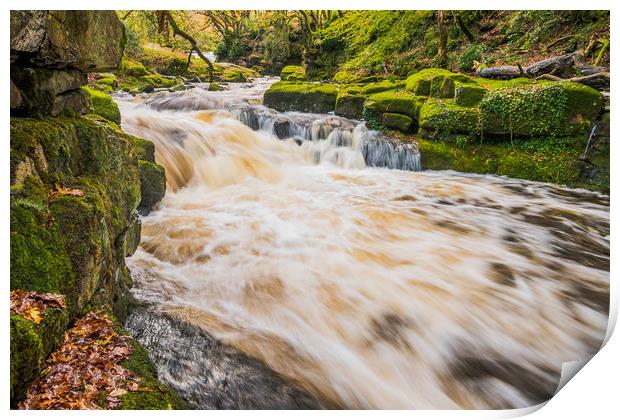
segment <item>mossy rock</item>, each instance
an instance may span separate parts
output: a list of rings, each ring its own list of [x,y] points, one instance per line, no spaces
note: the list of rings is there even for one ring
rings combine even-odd
[[[215,82],[210,82],[207,90],[210,91],[223,91],[226,89],[219,84]]]
[[[118,71],[121,75],[126,76],[130,76],[137,77],[147,75],[150,73],[143,64],[137,61],[132,60],[126,57],[123,57],[120,67]]]
[[[147,351],[140,343],[133,339],[129,339],[129,343],[132,349],[130,356],[126,359],[121,361],[121,365],[129,370],[141,378],[140,386],[140,390],[134,391],[130,391],[120,397],[121,403],[119,409],[124,410],[182,410],[190,408],[186,402],[171,388],[161,383],[158,379],[157,371],[155,366],[149,358]],[[117,322],[114,327],[117,333],[121,335],[128,335],[127,331]]]
[[[284,67],[281,71],[280,76],[282,81],[304,81],[306,78],[305,69],[301,66],[289,65]]]
[[[143,47],[139,55],[139,61],[151,72],[155,72],[164,75],[177,75],[184,70],[187,64],[187,54],[180,52],[175,52],[164,50]]]
[[[141,189],[141,200],[139,206],[141,213],[146,214],[164,197],[166,189],[166,184],[165,171],[163,167],[155,163],[144,160],[139,160],[139,166]]]
[[[334,111],[339,90],[336,85],[326,84],[300,83],[290,82],[276,82],[264,93],[264,105],[282,112],[291,111],[318,113],[326,113]]]
[[[103,77],[105,78],[100,78],[96,80],[96,83],[99,84],[107,85],[113,87],[115,87],[117,83],[117,78],[115,77]]]
[[[51,352],[61,341],[68,322],[68,316],[66,311],[56,308],[49,308],[43,314],[41,322],[37,324],[18,315],[11,314],[10,319],[10,394],[11,406],[14,407],[25,395],[29,383],[38,376],[46,359]]]
[[[417,139],[423,169],[450,170],[473,173],[503,175],[514,178],[565,185],[572,188],[583,188],[604,192],[609,192],[609,184],[603,179],[588,180],[581,176],[583,163],[578,159],[586,144],[581,137],[567,137],[565,138],[533,138],[519,142],[504,141],[499,143],[489,144],[477,141],[466,144],[457,144],[453,141]]]
[[[109,95],[105,93],[88,87],[82,87],[82,89],[85,93],[88,99],[92,112],[101,116],[110,121],[120,124],[121,118],[119,109],[117,105]]]
[[[360,93],[367,95],[393,90],[400,90],[404,88],[407,83],[403,80],[383,80],[383,81],[364,84],[360,86]]]
[[[361,119],[363,114],[364,107],[364,103],[367,99],[367,95],[361,94],[359,89],[341,89],[338,94],[335,107],[335,113],[346,118]]]
[[[414,95],[410,92],[404,91],[387,91],[374,94],[369,96],[365,103],[365,107],[369,110],[376,113],[396,113],[406,115],[414,119],[417,119],[421,108],[426,100],[426,98]]]
[[[461,83],[457,82],[455,86],[454,95],[454,101],[456,105],[468,107],[474,107],[478,105],[482,100],[487,90],[476,84],[465,83]]]
[[[426,130],[432,136],[443,136],[455,133],[473,134],[477,132],[479,123],[479,112],[476,108],[463,107],[455,104],[453,100],[443,100],[431,98],[423,104],[420,110],[419,117],[419,125],[422,130]]]
[[[88,86],[91,88],[102,92],[108,94],[108,95],[113,93],[114,92],[114,88],[112,86],[104,84],[99,84],[98,83]]]
[[[131,93],[141,93],[143,92],[147,93],[152,92],[156,89],[172,89],[184,83],[181,78],[171,78],[156,74],[149,74],[138,77],[129,77],[125,78],[120,82],[119,86],[121,90]]]
[[[333,76],[332,80],[337,83],[347,84],[356,83],[370,83],[379,81],[381,78],[380,76],[372,75],[366,75],[354,73],[349,71],[345,69],[342,69],[337,72]]]
[[[475,83],[473,78],[462,74],[454,73],[444,69],[432,68],[428,68],[420,71],[409,76],[406,81],[406,89],[418,96],[431,96],[439,98],[454,98],[454,82],[469,83]]]
[[[410,116],[394,113],[383,113],[382,116],[381,122],[385,127],[396,129],[402,132],[407,132],[413,124],[413,120]]]
[[[124,263],[116,259],[117,240],[127,228],[140,199],[140,182],[137,157],[131,137],[104,124],[85,117],[75,118],[64,117],[40,119],[12,118],[11,126],[11,288],[66,294],[68,310],[74,315],[101,287],[115,278],[114,267],[124,267]],[[55,184],[80,190],[84,195],[61,195],[50,197],[49,191],[55,189]],[[111,284],[122,286],[114,280]]]
[[[133,136],[132,140],[139,160],[144,160],[155,164],[155,147],[153,142],[145,139],[134,137]]]
[[[539,81],[535,83],[521,84],[506,88],[504,84],[495,84],[496,89],[488,91],[480,104],[482,127],[486,133],[499,135],[522,136],[539,136],[543,135],[564,136],[581,133],[585,135],[596,119],[603,108],[603,96],[597,91],[584,85],[568,82],[551,82]]]
[[[223,73],[221,77],[221,81],[237,83],[246,82],[249,80],[248,76],[243,72],[237,69],[233,68],[227,68]]]

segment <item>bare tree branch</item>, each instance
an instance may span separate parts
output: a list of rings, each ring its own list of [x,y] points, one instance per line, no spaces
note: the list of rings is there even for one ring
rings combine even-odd
[[[187,66],[189,67],[189,63],[191,59],[191,55],[194,50],[201,59],[207,63],[209,71],[209,82],[213,82],[213,76],[214,70],[213,65],[209,59],[202,53],[193,37],[182,30],[178,26],[172,15],[168,10],[162,11],[168,20],[173,31],[173,35],[177,35],[187,40],[191,45],[191,50],[188,58],[188,62]]]

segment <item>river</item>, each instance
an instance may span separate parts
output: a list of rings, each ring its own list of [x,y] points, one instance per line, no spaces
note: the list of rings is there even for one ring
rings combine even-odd
[[[263,92],[275,79],[263,78],[247,84],[231,84],[225,92],[208,92],[200,85],[189,90],[117,97],[125,132],[154,141],[157,161],[167,169],[167,193],[160,205],[144,219],[140,249],[127,262],[135,279],[134,295],[140,304],[126,325],[149,350],[163,380],[176,388],[197,408],[510,408],[531,406],[554,395],[563,362],[583,358],[599,349],[607,328],[609,297],[609,197],[595,193],[506,178],[441,171],[420,171],[425,161],[414,146],[397,142],[354,121],[333,116],[275,112],[260,105]]]

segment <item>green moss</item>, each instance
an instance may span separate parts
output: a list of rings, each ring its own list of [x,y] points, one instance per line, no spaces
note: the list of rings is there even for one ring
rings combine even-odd
[[[132,140],[139,160],[144,160],[150,162],[155,163],[155,147],[153,142],[141,138],[133,137]]]
[[[159,73],[165,75],[178,75],[184,70],[187,64],[187,54],[180,52],[173,52],[165,50],[147,48],[143,47],[139,55],[139,60],[149,71]]]
[[[117,78],[115,77],[105,77],[103,78],[97,79],[96,83],[99,84],[108,85],[112,87],[114,87],[115,86],[117,82]]]
[[[139,343],[134,340],[129,340],[133,351],[129,358],[121,362],[123,366],[140,376],[142,380],[140,385],[143,390],[131,391],[121,397],[121,409],[126,410],[152,410],[189,409],[187,403],[174,391],[157,380],[157,373],[154,365],[149,359],[146,351]]]
[[[139,164],[139,168],[141,188],[141,199],[139,207],[148,211],[164,197],[166,188],[166,184],[165,171],[163,167],[154,163],[140,159]]]
[[[382,113],[382,124],[387,127],[396,129],[402,132],[407,132],[412,125],[413,121],[411,117],[405,115],[393,113]]]
[[[465,75],[451,72],[447,70],[434,68],[428,68],[420,71],[409,76],[406,82],[406,89],[418,96],[431,96],[439,98],[453,98],[455,82],[468,83],[475,83],[474,79]]]
[[[223,91],[224,89],[221,85],[215,82],[211,82],[208,87],[208,91]]]
[[[282,81],[302,81],[306,79],[305,69],[301,66],[288,65],[284,67],[281,71],[280,76]]]
[[[534,84],[521,84],[508,88],[499,88],[488,92],[480,104],[482,126],[485,132],[493,134],[507,134],[511,136],[534,136],[545,135],[562,136],[586,132],[602,109],[603,101],[602,95],[593,89],[585,86],[567,82],[539,82]]]
[[[405,80],[386,80],[378,82],[370,83],[360,86],[360,93],[367,95],[386,91],[395,90],[401,89],[405,87]]]
[[[349,118],[359,119],[362,117],[364,106],[364,102],[366,101],[367,95],[361,94],[359,89],[341,89],[338,94],[335,107],[335,114]]]
[[[120,112],[117,105],[109,95],[103,92],[87,87],[82,87],[82,91],[86,93],[92,112],[101,116],[108,120],[118,124],[120,124]]]
[[[237,69],[233,68],[226,68],[220,77],[221,80],[227,82],[235,82],[239,83],[248,81],[247,75],[243,72]]]
[[[441,170],[450,169],[462,172],[468,172],[484,174],[489,173],[499,175],[504,175],[514,178],[545,182],[603,191],[607,188],[604,184],[584,180],[580,175],[582,165],[579,156],[584,146],[582,138],[537,138],[521,143],[512,143],[459,145],[445,141],[418,139],[418,144],[421,154],[423,168]]]
[[[46,226],[49,222],[50,214],[46,211],[40,211],[30,206],[14,201],[11,207],[10,220],[11,218],[10,253],[11,266],[10,279],[11,289],[17,289],[32,290],[42,292],[70,293],[75,285],[75,276],[72,269],[71,261],[64,247],[63,233],[57,225]],[[47,202],[39,199],[42,204]]]
[[[46,292],[59,292],[66,295],[69,309],[73,313],[90,298],[98,287],[105,283],[119,263],[115,258],[114,246],[118,237],[125,231],[140,200],[140,188],[137,157],[130,136],[91,119],[62,117],[36,120],[16,118],[11,119],[11,159],[14,166],[11,213],[11,287]],[[77,188],[85,194],[81,197],[68,195],[48,198],[49,191],[54,189],[56,183],[64,187]],[[19,168],[30,161],[36,172],[19,176]]]
[[[41,321],[38,325],[17,315],[11,314],[10,319],[10,392],[11,406],[15,406],[17,402],[25,396],[28,384],[38,376],[48,355],[61,341],[68,322],[68,318],[66,312],[60,309],[51,308],[45,311]]]
[[[475,134],[478,128],[479,114],[477,109],[464,107],[457,105],[451,100],[428,99],[421,108],[419,116],[419,124],[422,130],[427,131],[432,137],[443,136],[455,133]]]
[[[377,113],[394,113],[403,114],[415,119],[417,119],[421,108],[426,98],[414,95],[413,93],[405,91],[387,91],[370,95],[365,103],[365,107],[370,110]]]
[[[267,106],[282,112],[291,111],[323,113],[334,111],[339,88],[335,85],[325,84],[285,82],[276,82],[265,92],[264,99],[264,104]]]
[[[114,92],[114,88],[113,87],[109,85],[101,84],[95,83],[97,84],[90,85],[91,88],[105,93],[108,94],[110,94]]]
[[[124,76],[131,76],[135,77],[147,75],[149,74],[149,71],[145,68],[143,64],[139,62],[131,60],[127,57],[123,57],[121,64],[119,68],[119,73]]]
[[[454,97],[454,101],[456,105],[468,107],[474,107],[478,105],[486,93],[485,89],[477,85],[468,83],[456,83],[455,88]]]

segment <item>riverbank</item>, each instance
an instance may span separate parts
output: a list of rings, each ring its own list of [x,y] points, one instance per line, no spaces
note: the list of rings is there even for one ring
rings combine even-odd
[[[371,127],[385,131],[397,130],[395,137],[417,144],[422,154],[423,169],[450,169],[464,172],[487,173],[590,189],[605,192],[609,192],[609,111],[605,109],[603,95],[592,88],[576,83],[528,79],[496,80],[477,78],[440,69],[427,69],[413,74],[406,79],[390,79],[378,82],[347,84],[316,83],[292,80],[290,74],[303,75],[303,68],[295,72],[289,67],[282,75],[283,81],[275,84],[265,92],[264,105],[282,111],[333,113],[351,118],[364,119]]]

